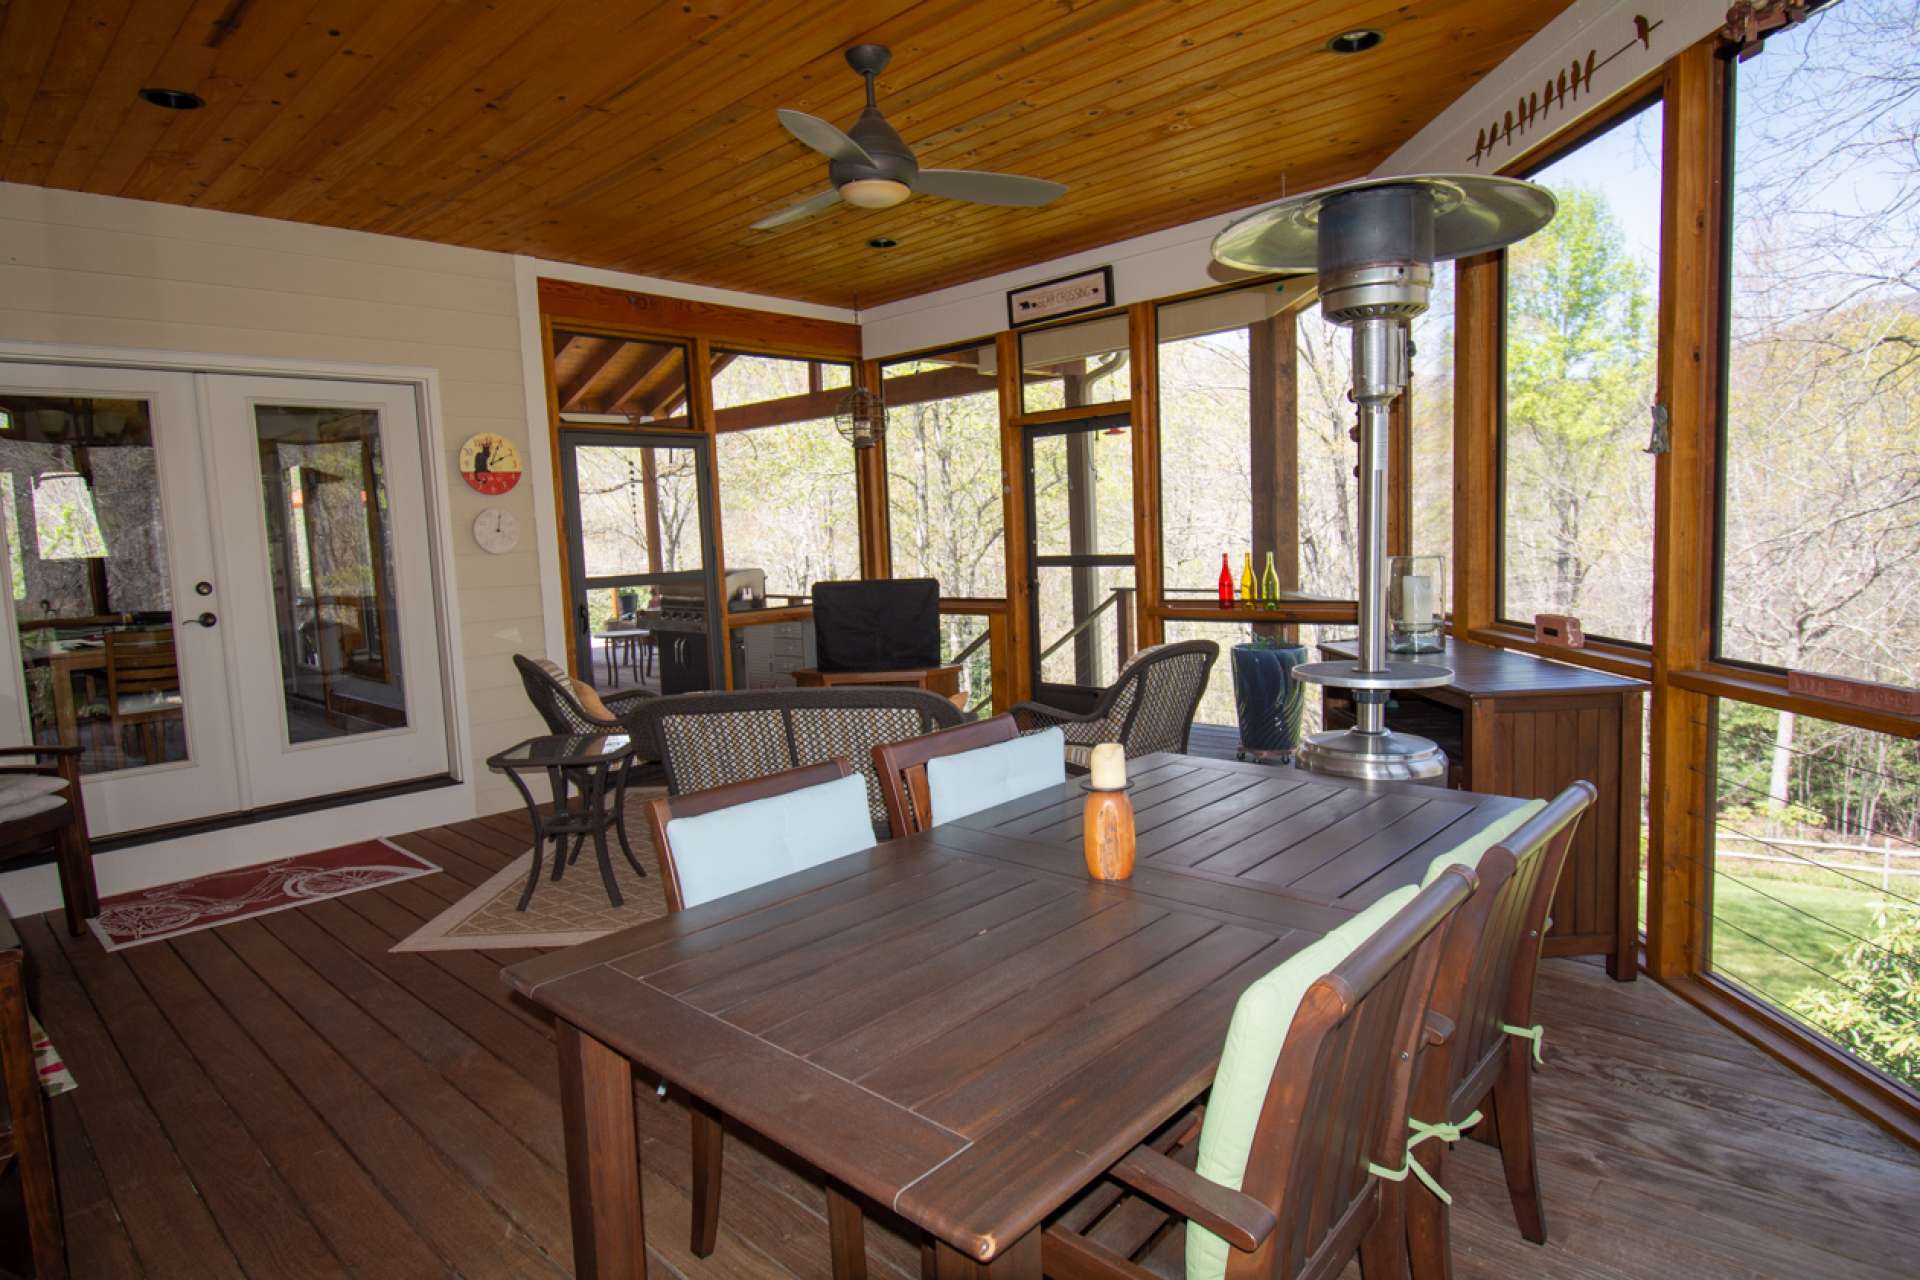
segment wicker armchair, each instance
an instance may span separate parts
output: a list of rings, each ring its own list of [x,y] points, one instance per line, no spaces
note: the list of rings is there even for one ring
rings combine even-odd
[[[1138,651],[1120,673],[1118,679],[1100,695],[1091,711],[1081,714],[1036,702],[1024,702],[1011,709],[1022,734],[1059,725],[1065,734],[1067,763],[1086,769],[1094,744],[1120,742],[1129,759],[1159,751],[1185,752],[1193,720],[1220,648],[1214,642],[1201,640],[1151,646]]]
[[[612,718],[600,715],[598,709],[584,704],[572,678],[561,667],[547,659],[533,659],[517,653],[512,657],[530,700],[553,734],[586,734],[621,732],[632,735],[636,749],[642,756],[658,757],[651,738],[637,726],[634,714],[639,705],[658,696],[650,692],[637,690],[595,697]]]
[[[926,690],[900,687],[862,686],[855,687],[678,694],[649,699],[631,712],[632,723],[658,750],[671,794],[678,795],[743,781],[841,757],[848,758],[866,779],[871,816],[877,832],[888,832],[885,803],[873,763],[874,746],[912,738],[962,723],[965,715],[947,699]]]

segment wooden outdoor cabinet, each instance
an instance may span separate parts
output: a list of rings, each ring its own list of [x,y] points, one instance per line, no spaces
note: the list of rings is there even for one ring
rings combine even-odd
[[[1387,711],[1388,726],[1434,740],[1449,756],[1448,786],[1483,793],[1548,799],[1578,778],[1592,782],[1600,791],[1592,810],[1582,819],[1553,906],[1546,955],[1604,954],[1610,976],[1625,982],[1637,973],[1644,682],[1520,653],[1448,638],[1444,655],[1420,655],[1420,660],[1444,663],[1455,673],[1449,685],[1400,694]],[[1322,702],[1328,728],[1349,727],[1354,721],[1353,703],[1346,690],[1325,688]],[[1327,658],[1353,658],[1356,645],[1348,640],[1320,646]]]

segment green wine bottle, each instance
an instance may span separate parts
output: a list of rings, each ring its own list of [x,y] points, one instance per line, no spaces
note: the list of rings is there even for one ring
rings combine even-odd
[[[1274,609],[1279,606],[1280,586],[1275,564],[1273,551],[1269,551],[1266,555],[1264,570],[1262,577],[1260,595],[1263,608]]]

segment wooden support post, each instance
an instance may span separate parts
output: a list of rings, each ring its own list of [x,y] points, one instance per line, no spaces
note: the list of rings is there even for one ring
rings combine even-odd
[[[884,431],[881,439],[871,448],[854,450],[861,573],[864,578],[887,578],[892,576],[887,458]],[[868,361],[856,367],[855,375],[863,386],[878,390],[881,386],[881,370],[877,361]]]
[[[709,575],[718,575],[721,586],[719,593],[720,688],[733,689],[731,633],[727,618],[724,586],[726,566],[718,468],[718,437],[712,400],[712,380],[715,370],[715,358],[710,340],[696,337],[692,344],[688,396],[688,412],[695,429],[708,438],[710,490],[713,496],[712,509],[708,514],[711,525],[715,563],[706,567]]]
[[[1031,698],[1032,586],[1027,570],[1028,516],[1018,482],[1024,464],[1019,419],[1022,410],[1018,334],[1002,330],[995,339],[1001,435],[1004,542],[1008,604],[1009,651],[1012,656],[1006,684],[1010,704]]]
[[[1669,64],[1665,100],[1658,402],[1670,412],[1671,450],[1655,459],[1653,654],[1655,686],[1650,727],[1648,965],[1657,977],[1677,977],[1705,970],[1709,959],[1708,827],[1711,799],[1706,779],[1712,763],[1711,697],[1672,686],[1672,674],[1701,668],[1712,656],[1715,461],[1717,457],[1719,328],[1718,234],[1721,205],[1724,69],[1708,44],[1692,46]]]
[[[1412,391],[1410,387],[1392,402],[1389,409],[1389,471],[1386,551],[1390,555],[1412,555]]]
[[[1273,550],[1281,591],[1298,590],[1300,576],[1297,336],[1299,310],[1293,307],[1249,326],[1250,379],[1251,547],[1258,559],[1265,550]],[[1298,628],[1257,623],[1255,631],[1276,638],[1294,638]]]
[[[1163,602],[1164,580],[1161,498],[1157,308],[1152,302],[1139,302],[1129,307],[1129,329],[1131,364],[1131,407],[1134,499],[1133,510],[1137,629],[1136,636],[1141,647],[1164,641],[1164,624],[1158,613]]]
[[[1456,265],[1455,457],[1453,481],[1454,631],[1461,637],[1495,622],[1499,573],[1499,465],[1502,278],[1502,260],[1498,253],[1460,259]]]

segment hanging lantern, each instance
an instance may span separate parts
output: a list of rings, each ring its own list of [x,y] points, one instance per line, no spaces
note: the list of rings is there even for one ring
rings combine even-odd
[[[835,424],[840,434],[857,449],[873,448],[885,434],[885,407],[881,395],[856,385],[841,402],[835,414]]]

